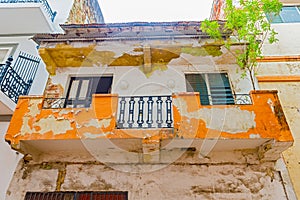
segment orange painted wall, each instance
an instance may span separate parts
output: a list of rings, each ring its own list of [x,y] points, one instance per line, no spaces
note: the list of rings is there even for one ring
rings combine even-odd
[[[5,138],[15,150],[19,148],[20,140],[49,140],[66,139],[105,138],[145,138],[145,134],[151,140],[157,140],[176,137],[183,138],[207,138],[238,139],[250,139],[252,134],[257,135],[261,138],[275,139],[277,141],[293,141],[293,139],[281,107],[276,91],[253,91],[251,94],[253,105],[221,105],[207,106],[201,105],[199,98],[199,93],[181,93],[173,95],[173,102],[185,102],[187,106],[183,115],[183,109],[173,103],[174,131],[163,129],[144,129],[141,131],[138,129],[116,129],[116,124],[118,100],[118,96],[113,94],[98,95],[94,95],[91,108],[74,108],[52,109],[42,109],[43,97],[27,97],[25,96],[20,98],[13,116]],[[243,132],[231,132],[219,130],[209,127],[203,119],[192,116],[192,113],[212,110],[214,109],[222,110],[231,109],[236,109],[240,112],[252,113],[255,117],[255,125]],[[241,116],[235,115],[236,119],[229,119],[234,122]]]

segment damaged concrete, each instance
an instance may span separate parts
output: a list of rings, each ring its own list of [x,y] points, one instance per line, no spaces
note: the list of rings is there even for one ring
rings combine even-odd
[[[7,200],[22,199],[27,191],[35,191],[35,188],[39,191],[79,191],[83,188],[89,188],[90,191],[128,191],[129,199],[217,199],[275,199],[289,199],[285,195],[284,189],[279,171],[274,168],[274,163],[270,162],[259,164],[250,164],[244,161],[251,154],[247,153],[241,158],[224,152],[224,155],[232,159],[231,163],[223,163],[212,155],[201,163],[195,164],[188,164],[184,160],[180,160],[184,162],[175,162],[170,165],[148,164],[140,167],[158,169],[143,173],[134,173],[116,170],[119,167],[115,165],[107,166],[100,162],[90,162],[79,159],[75,161],[65,162],[61,161],[60,163],[43,161],[25,164],[21,162],[18,167],[19,169],[16,173],[12,181],[10,189],[7,194]],[[124,169],[135,167],[132,165],[119,165]],[[12,192],[17,184],[18,186],[18,191]],[[182,157],[189,157],[188,153]],[[31,182],[35,183],[35,187],[30,183]],[[19,176],[24,177],[19,180]]]

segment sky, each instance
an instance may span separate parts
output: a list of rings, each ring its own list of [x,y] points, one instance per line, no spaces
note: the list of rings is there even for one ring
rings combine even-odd
[[[128,22],[157,22],[188,21],[199,21],[204,19],[209,18],[212,5],[212,0],[98,0],[102,13],[104,17],[105,23]]]

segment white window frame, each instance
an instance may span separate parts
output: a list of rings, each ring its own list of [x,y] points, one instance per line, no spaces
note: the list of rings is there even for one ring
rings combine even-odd
[[[0,57],[0,64],[5,64],[5,63],[10,56],[14,54],[18,45],[19,44],[0,44],[0,50],[7,50],[7,52],[5,56],[4,56],[2,60]]]

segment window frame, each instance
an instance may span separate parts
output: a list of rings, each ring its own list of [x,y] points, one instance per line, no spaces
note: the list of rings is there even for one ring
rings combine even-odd
[[[184,73],[185,77],[186,89],[187,92],[199,92],[200,97],[200,101],[201,105],[234,105],[235,103],[234,92],[232,88],[233,88],[227,71],[221,71],[217,72],[188,72]],[[215,94],[212,93],[213,89],[212,87],[217,87],[215,86],[211,86],[211,81],[209,77],[209,74],[224,74],[224,75],[227,79],[229,90],[230,88],[230,93],[227,93],[225,86],[224,88],[224,92],[220,94],[219,95],[215,93]],[[194,89],[192,85],[188,86],[188,84],[190,84],[187,78],[187,75],[191,75],[189,74],[204,76],[204,78],[206,89],[207,94],[201,94],[201,92]],[[221,98],[216,96],[223,96],[221,95],[225,96],[226,99],[225,103],[217,103],[216,101],[220,99]],[[194,90],[192,91],[188,91],[189,89],[189,87],[191,87],[190,89]],[[201,97],[202,95],[202,99]]]
[[[265,13],[266,17],[268,21],[273,24],[288,23],[300,23],[300,5],[291,5],[287,6],[283,6],[281,11],[280,11],[279,15],[275,15],[271,13]],[[295,8],[298,14],[298,16],[297,21],[288,21],[287,18],[284,17],[282,13],[285,8]],[[273,21],[271,22],[270,21],[271,16],[275,17]]]
[[[85,108],[90,107],[92,99],[92,95],[95,94],[111,94],[114,78],[113,74],[104,74],[98,75],[94,74],[96,75],[69,75],[68,80],[66,84],[66,91],[64,95],[65,99],[64,107],[69,108]],[[85,80],[89,80],[88,85],[88,87],[86,91],[85,98],[81,98],[78,96],[81,92],[81,88],[80,90],[78,90],[82,85],[82,83],[79,83],[78,87],[76,88],[76,92],[75,99],[69,97],[71,90],[73,81],[77,81],[78,80],[80,81]],[[94,84],[98,85],[101,80],[101,78],[110,78],[110,87],[108,91],[109,92],[97,93],[88,90],[92,88],[90,87],[94,87],[94,89],[97,89]],[[93,79],[96,79],[99,78],[98,82],[93,82],[92,78]]]
[[[0,51],[1,49],[8,50],[6,54],[3,58],[2,61],[0,56],[0,64],[5,64],[6,60],[15,53],[18,45],[17,43],[3,43],[5,44],[0,44]]]

